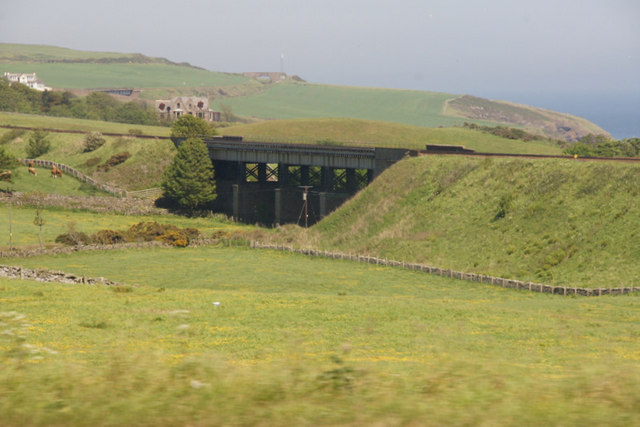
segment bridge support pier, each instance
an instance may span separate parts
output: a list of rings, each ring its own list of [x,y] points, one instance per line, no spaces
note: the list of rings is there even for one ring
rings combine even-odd
[[[236,221],[239,220],[239,184],[233,184],[232,186],[233,192],[233,196],[232,207],[233,217]]]
[[[275,225],[280,225],[282,222],[282,192],[281,188],[277,188],[274,190],[275,196],[274,194],[275,204],[274,221]]]
[[[320,192],[319,195],[319,218],[321,219],[328,215],[327,208],[327,192]]]

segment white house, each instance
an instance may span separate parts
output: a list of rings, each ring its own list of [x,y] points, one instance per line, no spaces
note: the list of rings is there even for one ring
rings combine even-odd
[[[18,73],[4,72],[3,77],[9,81],[9,82],[22,84],[39,91],[52,90],[52,88],[45,86],[43,82],[39,79],[37,77],[36,73]]]

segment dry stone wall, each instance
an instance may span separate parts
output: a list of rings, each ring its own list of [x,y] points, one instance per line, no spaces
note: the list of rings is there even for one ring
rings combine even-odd
[[[0,192],[0,203],[11,203],[15,206],[49,206],[60,207],[68,209],[82,209],[102,213],[120,213],[128,215],[144,215],[148,214],[163,215],[169,212],[165,209],[155,207],[153,201],[139,198],[127,197],[92,196],[88,197],[74,196],[67,196],[52,194],[39,194],[15,192],[11,193]]]
[[[0,265],[0,277],[14,279],[33,280],[41,282],[52,282],[72,284],[105,285],[115,285],[122,286],[123,284],[102,277],[96,278],[75,275],[57,271],[52,271],[44,269],[30,269],[21,267]]]
[[[108,250],[121,249],[144,248],[162,246],[170,246],[165,243],[160,241],[151,241],[149,242],[121,243],[110,245],[94,245],[72,246],[59,246],[45,249],[35,248],[15,248],[11,250],[0,251],[0,258],[7,258],[11,257],[18,258],[23,258],[41,255],[51,255],[68,254],[81,251]]]

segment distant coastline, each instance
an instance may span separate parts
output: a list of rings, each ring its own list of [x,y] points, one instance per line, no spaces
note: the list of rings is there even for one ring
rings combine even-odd
[[[516,99],[508,98],[509,100],[582,117],[596,124],[608,132],[617,139],[640,137],[640,93],[621,94],[611,93],[607,94],[583,94],[552,97],[548,96],[524,95],[520,96]]]

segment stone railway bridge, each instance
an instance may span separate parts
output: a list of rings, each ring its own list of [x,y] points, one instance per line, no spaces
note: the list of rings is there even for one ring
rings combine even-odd
[[[305,197],[307,201],[308,220],[310,224],[318,221],[366,186],[388,167],[407,156],[416,156],[417,152],[405,149],[346,147],[323,145],[268,143],[256,141],[245,141],[240,137],[212,137],[205,140],[215,171],[215,181],[218,195],[214,209],[244,222],[265,224],[304,223]],[[174,143],[178,146],[182,140],[176,139]],[[306,187],[308,194],[304,197]]]

